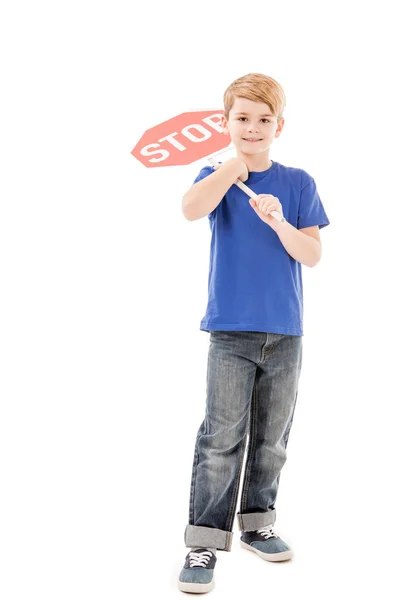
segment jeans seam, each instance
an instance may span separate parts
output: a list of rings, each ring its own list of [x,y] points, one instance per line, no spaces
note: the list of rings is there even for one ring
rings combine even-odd
[[[256,443],[256,436],[254,435],[255,429],[255,424],[257,420],[257,412],[258,408],[257,399],[257,392],[256,377],[255,379],[253,389],[253,399],[254,403],[252,413],[251,428],[249,434],[250,441],[249,442],[249,450],[247,459],[247,463],[245,471],[245,476],[243,484],[241,505],[240,510],[241,514],[246,509],[245,507],[247,503],[247,497],[249,486],[250,475],[254,454]]]
[[[246,434],[242,441],[242,448],[239,463],[235,477],[234,489],[233,492],[229,511],[226,525],[225,529],[228,531],[232,531],[234,516],[234,512],[237,501],[239,482],[240,484],[240,477],[243,463],[243,459],[246,445]]]
[[[200,438],[202,434],[199,432],[196,437],[195,448],[195,454],[193,468],[192,476],[191,493],[190,507],[189,522],[190,524],[194,524],[194,508],[195,490],[197,474],[197,468],[199,460],[198,443]]]
[[[290,417],[283,436],[284,446],[286,451],[287,447],[289,437],[293,422],[295,409],[297,401],[298,394],[298,390],[297,389]]]

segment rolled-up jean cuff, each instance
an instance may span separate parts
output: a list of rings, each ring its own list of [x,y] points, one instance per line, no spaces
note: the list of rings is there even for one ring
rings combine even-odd
[[[241,531],[254,531],[268,525],[272,525],[275,523],[276,515],[276,509],[265,512],[253,513],[249,513],[245,514],[237,513],[238,526]]]
[[[231,551],[233,533],[232,532],[210,527],[198,526],[187,524],[185,531],[184,539],[186,547],[194,547],[198,548],[207,547],[215,548],[220,550]]]

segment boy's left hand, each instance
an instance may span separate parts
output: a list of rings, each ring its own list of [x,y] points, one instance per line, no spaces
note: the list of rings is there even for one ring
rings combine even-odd
[[[271,211],[276,211],[283,214],[282,206],[278,198],[270,194],[258,194],[256,199],[249,198],[249,202],[250,204],[257,214],[261,220],[270,225],[272,229],[277,230],[281,223],[275,219],[271,214],[270,216]]]

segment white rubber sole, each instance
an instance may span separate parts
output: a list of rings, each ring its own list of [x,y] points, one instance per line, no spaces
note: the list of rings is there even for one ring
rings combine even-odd
[[[209,583],[181,582],[183,581],[178,580],[178,586],[180,590],[184,592],[195,593],[204,593],[208,592],[212,590],[214,586],[214,579]]]
[[[254,547],[240,540],[240,545],[244,548],[253,552],[254,552],[263,559],[269,561],[274,562],[278,562],[288,560],[293,557],[293,551],[289,550],[284,552],[274,553],[269,554],[261,551]]]

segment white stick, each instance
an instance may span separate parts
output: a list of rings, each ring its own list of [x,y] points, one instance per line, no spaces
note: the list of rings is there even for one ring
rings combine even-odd
[[[239,179],[235,179],[237,180],[233,183],[236,185],[243,191],[251,198],[256,199],[258,195],[254,192]],[[283,217],[282,219],[282,214],[277,211],[272,211],[270,214],[276,219],[279,221],[284,221]],[[213,157],[209,157],[211,158],[207,158],[212,166],[216,166],[218,163]]]

